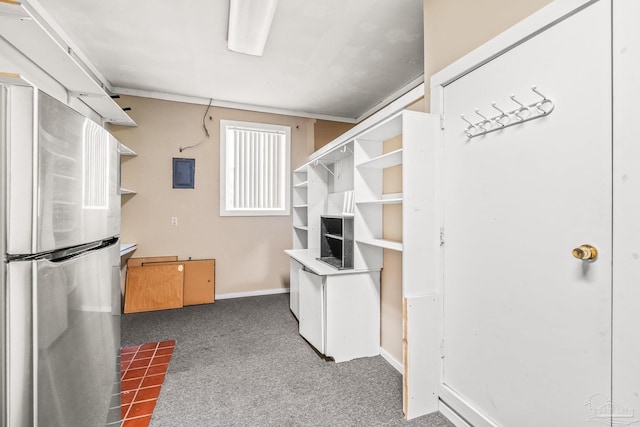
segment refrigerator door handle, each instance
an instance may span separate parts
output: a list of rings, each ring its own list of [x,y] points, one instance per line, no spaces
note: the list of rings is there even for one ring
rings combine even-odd
[[[88,253],[104,249],[116,245],[119,241],[118,237],[112,238],[75,247],[52,252],[50,255],[39,259],[47,260],[53,263],[62,263],[88,254]]]

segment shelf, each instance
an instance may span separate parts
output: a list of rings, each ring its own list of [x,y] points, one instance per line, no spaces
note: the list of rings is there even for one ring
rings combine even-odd
[[[355,138],[359,140],[380,141],[385,141],[401,134],[402,132],[402,111],[393,115],[373,126]]]
[[[306,225],[294,225],[293,228],[298,230],[307,231],[308,231],[308,226]]]
[[[381,199],[358,201],[355,203],[358,205],[380,205],[395,204],[399,204],[403,203],[403,197],[402,193],[396,193],[392,194],[383,195]]]
[[[76,97],[102,117],[106,121],[117,125],[136,126],[136,124],[111,97],[105,90],[102,83],[93,78],[85,69],[86,65],[79,63],[78,56],[74,54],[72,49],[31,6],[18,1],[12,2],[0,2],[0,15],[2,22],[0,29],[0,36],[5,39],[24,55],[36,64],[68,90],[70,96]]]
[[[305,164],[301,166],[293,171],[294,173],[305,174],[307,173],[307,164]]]
[[[123,195],[130,195],[137,194],[136,191],[124,188],[121,188],[120,190],[120,194]]]
[[[137,153],[132,150],[128,147],[121,143],[119,145],[119,151],[121,156],[129,156],[134,157],[132,156],[137,156]]]
[[[138,246],[134,243],[121,243],[120,246],[120,256],[123,256],[136,250]]]
[[[355,242],[373,246],[384,248],[401,252],[403,250],[403,246],[402,242],[399,242],[381,239],[360,239]]]
[[[308,208],[308,204],[301,204],[299,205],[294,205],[293,208],[299,209],[303,209]]]
[[[402,149],[398,149],[389,153],[376,157],[370,160],[357,165],[358,168],[368,168],[383,169],[391,167],[402,164]]]
[[[328,276],[356,274],[365,272],[378,271],[381,269],[339,269],[332,267],[325,263],[316,259],[320,256],[318,249],[294,249],[283,251],[292,258],[304,265],[305,268],[318,275],[324,275]]]
[[[348,141],[345,143],[340,145],[333,148],[327,152],[310,164],[314,164],[316,160],[317,161],[327,165],[337,162],[343,159],[353,155],[353,141]]]
[[[306,181],[293,185],[294,188],[306,188],[308,185],[308,181]]]
[[[332,234],[326,233],[324,236],[329,238],[342,241],[343,239],[344,241],[343,237],[344,236]]]

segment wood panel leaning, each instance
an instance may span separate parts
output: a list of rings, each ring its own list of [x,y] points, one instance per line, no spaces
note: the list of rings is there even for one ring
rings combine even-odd
[[[210,303],[214,303],[215,273],[215,260],[211,259],[203,260],[188,260],[180,261],[177,256],[166,256],[168,257],[132,258],[128,261],[125,295],[124,312],[129,313],[178,308],[185,306]]]

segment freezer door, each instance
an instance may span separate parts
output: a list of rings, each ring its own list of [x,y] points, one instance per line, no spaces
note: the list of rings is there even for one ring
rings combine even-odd
[[[120,323],[119,294],[113,291],[119,287],[119,250],[117,244],[93,251],[59,262],[43,260],[31,262],[9,262],[9,285],[10,289],[9,318],[12,324],[8,331],[10,348],[13,355],[9,361],[8,372],[11,387],[21,392],[9,395],[10,425],[18,427],[34,425],[52,427],[83,426],[98,426],[119,421],[119,366],[117,357],[120,345]]]
[[[80,244],[119,235],[120,221],[120,198],[118,190],[118,142],[105,129],[58,101],[42,92],[26,87],[9,87],[8,143],[9,147],[8,194],[9,198],[8,233],[8,253],[16,255],[41,252]]]

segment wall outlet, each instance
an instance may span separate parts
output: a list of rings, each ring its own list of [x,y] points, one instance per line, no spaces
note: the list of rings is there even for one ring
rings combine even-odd
[[[178,218],[176,217],[172,217],[171,220],[171,225],[173,226],[177,226],[178,224]]]

